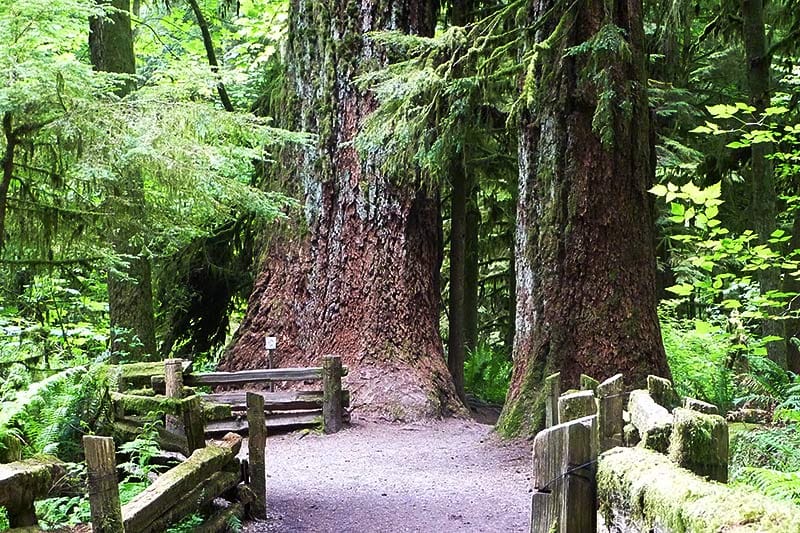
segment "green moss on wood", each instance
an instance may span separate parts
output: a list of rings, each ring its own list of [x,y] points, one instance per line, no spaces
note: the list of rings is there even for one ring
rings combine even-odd
[[[766,533],[800,532],[800,509],[790,503],[773,500],[763,495],[742,487],[733,487],[705,480],[674,464],[665,456],[640,448],[617,448],[602,455],[598,467],[598,498],[602,514],[608,522],[621,514],[627,516],[640,531],[656,530],[685,533],[753,532]]]
[[[669,450],[669,456],[677,464],[699,475],[708,477],[717,481],[726,482],[728,469],[728,428],[725,419],[718,415],[708,415],[682,408],[674,410],[674,420]]]

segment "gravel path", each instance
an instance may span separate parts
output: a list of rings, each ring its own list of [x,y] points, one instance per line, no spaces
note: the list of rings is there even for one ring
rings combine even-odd
[[[267,484],[269,517],[267,521],[246,523],[244,531],[250,533],[273,532],[436,532],[521,532],[527,530],[530,503],[529,484],[529,443],[509,443],[501,441],[491,432],[491,427],[471,421],[450,419],[431,423],[403,425],[357,421],[341,432],[330,436],[297,433],[271,437],[267,440]]]

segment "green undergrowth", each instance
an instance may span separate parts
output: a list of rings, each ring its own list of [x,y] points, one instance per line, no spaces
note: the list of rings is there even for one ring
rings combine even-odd
[[[721,326],[702,320],[684,321],[662,318],[661,326],[664,344],[676,392],[681,396],[688,396],[717,405],[724,411],[731,407],[734,398],[733,375],[726,365],[730,346],[729,335]]]
[[[508,355],[483,344],[469,354],[464,366],[465,386],[466,390],[477,397],[489,403],[500,404],[504,402],[508,388],[512,367],[512,363]]]

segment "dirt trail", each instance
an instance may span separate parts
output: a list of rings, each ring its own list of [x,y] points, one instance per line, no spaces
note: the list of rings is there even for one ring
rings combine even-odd
[[[527,530],[530,501],[529,486],[529,443],[505,443],[492,434],[491,426],[463,420],[446,420],[431,423],[403,425],[357,421],[340,433],[331,436],[293,434],[270,437],[267,443],[268,477],[267,481],[269,520],[247,523],[244,532],[359,532],[519,532]]]

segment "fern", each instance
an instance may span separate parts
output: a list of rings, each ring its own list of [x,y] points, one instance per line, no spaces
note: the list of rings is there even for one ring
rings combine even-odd
[[[790,501],[800,505],[800,472],[784,472],[763,468],[745,468],[740,478],[741,482],[752,486],[756,488],[761,492],[774,498]]]

